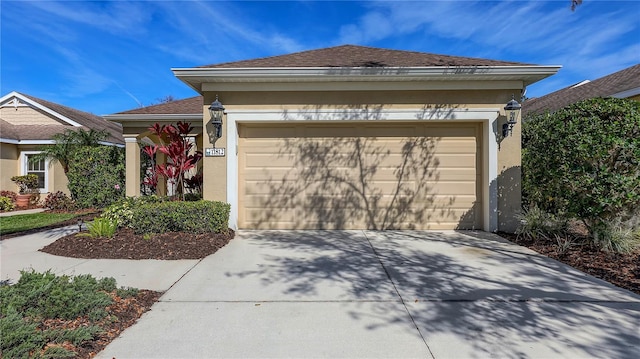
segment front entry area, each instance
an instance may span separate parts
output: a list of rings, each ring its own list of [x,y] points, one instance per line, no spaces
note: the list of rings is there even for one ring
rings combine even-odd
[[[323,122],[296,124],[288,123],[268,124],[242,123],[238,127],[238,228],[249,229],[467,229],[482,228],[482,167],[481,124],[473,122],[438,123],[408,122],[378,123],[370,121],[345,123]]]

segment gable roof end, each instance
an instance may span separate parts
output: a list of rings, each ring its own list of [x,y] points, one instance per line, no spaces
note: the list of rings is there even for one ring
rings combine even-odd
[[[125,143],[122,134],[122,128],[119,124],[111,123],[99,116],[86,112],[78,110],[19,92],[14,91],[0,98],[0,102],[4,102],[14,97],[18,98],[29,105],[42,111],[56,118],[67,125],[62,124],[58,125],[12,125],[5,121],[1,123],[3,134],[2,138],[4,138],[5,130],[13,134],[11,140],[28,141],[41,140],[48,140],[55,134],[64,132],[67,129],[75,129],[82,128],[86,130],[90,129],[99,130],[106,130],[108,134],[107,142],[120,145]]]

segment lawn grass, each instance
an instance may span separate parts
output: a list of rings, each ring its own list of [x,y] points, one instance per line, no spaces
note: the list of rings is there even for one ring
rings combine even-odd
[[[3,235],[40,228],[69,220],[79,216],[79,214],[71,213],[34,213],[32,214],[25,214],[12,216],[0,217],[0,235]]]

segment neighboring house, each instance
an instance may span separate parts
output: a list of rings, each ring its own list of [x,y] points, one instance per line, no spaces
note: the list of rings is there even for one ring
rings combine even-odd
[[[18,191],[17,185],[11,181],[11,177],[33,173],[39,176],[40,193],[60,191],[68,193],[67,180],[60,163],[51,164],[47,161],[29,161],[30,157],[38,153],[41,146],[53,144],[52,136],[59,133],[63,133],[66,129],[106,130],[109,135],[104,144],[123,146],[122,127],[118,124],[109,122],[98,116],[84,112],[14,91],[0,98],[0,189]]]
[[[564,107],[583,100],[599,97],[627,98],[640,101],[640,64],[638,64],[598,79],[593,81],[586,80],[579,83],[543,96],[525,101],[522,106],[522,117],[525,118],[530,115],[542,113],[546,111],[550,112],[554,112]]]
[[[515,215],[521,208],[520,179],[520,122],[504,137],[501,126],[506,122],[504,107],[513,96],[518,98],[526,86],[556,73],[560,66],[546,66],[346,45],[279,56],[190,68],[172,69],[175,75],[202,96],[202,102],[197,98],[167,104],[106,116],[109,120],[122,123],[127,150],[127,195],[140,195],[140,142],[153,140],[146,129],[159,119],[165,121],[189,120],[197,125],[194,135],[199,148],[203,150],[204,199],[231,203],[230,228],[335,229],[473,229],[513,231],[517,224]],[[221,138],[212,146],[211,137],[214,133],[208,108],[218,97],[226,109]]]

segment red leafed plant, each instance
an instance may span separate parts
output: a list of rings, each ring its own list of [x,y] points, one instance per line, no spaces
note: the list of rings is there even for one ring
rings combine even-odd
[[[159,176],[163,176],[168,182],[176,185],[176,194],[180,195],[184,201],[185,175],[186,172],[196,167],[198,162],[202,157],[202,151],[196,151],[191,154],[194,144],[186,138],[194,128],[188,123],[180,121],[175,125],[161,125],[157,123],[148,129],[160,139],[160,145],[146,146],[142,149],[150,158],[154,158],[155,153],[159,151],[167,156],[168,162],[161,164],[155,164],[153,167],[153,173],[145,177],[145,183],[151,187],[156,188]]]

